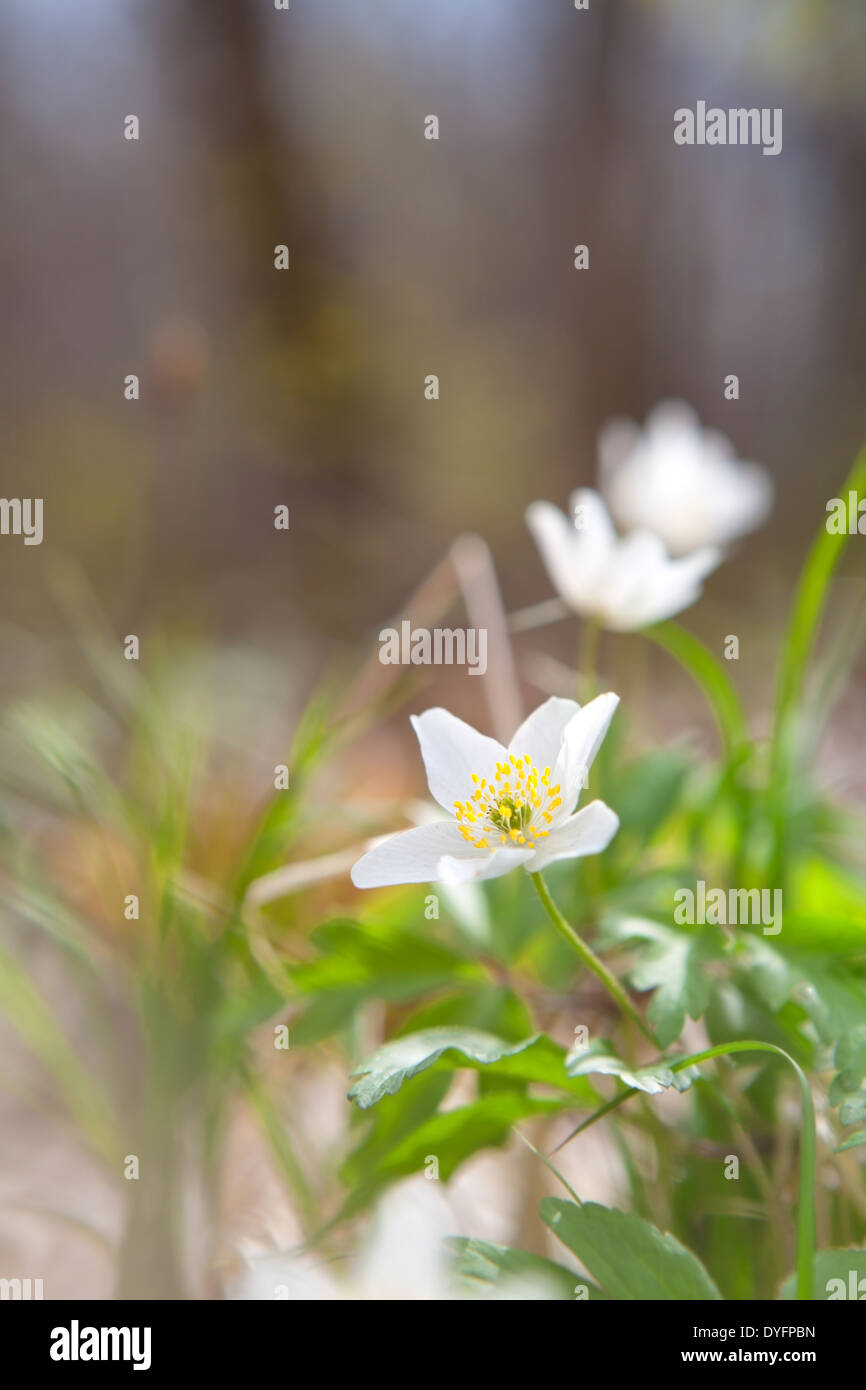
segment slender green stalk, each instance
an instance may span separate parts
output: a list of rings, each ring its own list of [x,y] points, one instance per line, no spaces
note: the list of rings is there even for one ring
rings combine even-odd
[[[529,1139],[520,1130],[515,1127],[514,1132],[522,1141],[541,1161],[562,1185],[572,1198],[576,1205],[582,1205],[581,1200],[575,1191],[555,1166],[551,1163],[549,1158],[533,1145]]]
[[[561,935],[566,939],[585,965],[592,971],[605,987],[625,1016],[631,1020],[648,1040],[658,1046],[655,1038],[621,984],[603,962],[582,939],[572,926],[567,922],[554,901],[540,871],[529,874],[551,921]]]
[[[777,846],[775,867],[779,878],[783,877],[786,855],[786,792],[796,755],[795,727],[806,671],[829,596],[830,585],[849,538],[847,533],[837,534],[828,532],[825,518],[813,543],[797,585],[782,652],[777,689],[770,762],[770,781],[773,792]],[[843,486],[841,495],[847,503],[849,493],[854,493],[858,503],[866,493],[866,443],[861,449]]]
[[[758,1051],[777,1055],[786,1060],[796,1073],[801,1097],[802,1126],[800,1147],[799,1190],[797,1221],[797,1296],[799,1300],[811,1301],[813,1296],[813,1275],[816,1223],[815,1208],[816,1135],[814,1106],[808,1080],[798,1063],[783,1049],[771,1043],[749,1040],[743,1040],[715,1046],[700,1052],[674,1060],[662,1059],[670,1071],[679,1071],[706,1061],[741,1052]],[[628,1088],[586,1119],[554,1149],[554,1153],[640,1091],[636,1088]]]
[[[695,681],[706,697],[716,719],[726,755],[730,757],[738,746],[748,741],[748,730],[746,720],[738,694],[723,667],[704,644],[677,623],[665,621],[644,630],[644,635],[670,654]]]

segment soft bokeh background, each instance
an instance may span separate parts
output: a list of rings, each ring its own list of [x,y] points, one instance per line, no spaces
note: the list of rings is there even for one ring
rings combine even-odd
[[[4,695],[11,701],[83,678],[84,660],[64,602],[83,593],[117,641],[135,631],[149,651],[207,649],[215,720],[228,751],[197,834],[225,855],[275,762],[275,751],[323,669],[375,656],[377,631],[440,562],[457,532],[479,531],[492,547],[507,608],[546,598],[550,590],[522,517],[527,503],[594,481],[597,430],[614,413],[641,419],[661,397],[681,397],[775,475],[779,494],[772,522],[736,550],[688,621],[718,653],[726,633],[742,635],[739,678],[759,724],[772,697],[768,660],[803,554],[863,435],[866,301],[866,15],[860,0],[592,0],[588,14],[561,0],[323,0],[294,0],[288,14],[264,0],[9,0],[0,19],[0,155],[4,192],[0,255],[0,401],[4,495],[45,498],[45,543],[0,542]],[[673,110],[702,98],[709,104],[784,108],[784,152],[774,159],[753,148],[679,149],[673,142]],[[403,709],[347,771],[343,788],[365,798],[422,790]],[[850,755],[863,734],[860,694],[847,695],[828,741],[828,775],[853,795],[864,786]],[[45,1129],[7,1140],[7,1196],[42,1152],[56,1188],[61,1144],[46,1105]],[[646,666],[646,722],[659,733],[699,720],[694,704],[652,698],[678,677],[659,662]],[[479,723],[486,717],[475,680],[434,671],[425,702],[445,699]],[[863,550],[847,565],[846,607],[862,608]],[[574,659],[573,623],[543,638],[564,662]],[[534,668],[523,659],[540,641],[525,637],[516,646],[527,702]],[[123,118],[133,112],[142,122],[139,143],[123,140]],[[331,1123],[338,1128],[343,1074],[334,1068]],[[275,504],[291,506],[290,533],[273,531]],[[274,244],[289,244],[292,270],[274,271]],[[590,272],[573,270],[572,247],[590,245]],[[123,378],[141,376],[141,401],[124,401]],[[724,401],[723,378],[739,375],[741,400]],[[426,374],[440,375],[441,400],[424,400]],[[440,141],[423,139],[425,115],[440,117]],[[237,1170],[262,1190],[248,1155]],[[326,827],[319,848],[349,838]],[[88,1288],[108,1287],[101,1265]],[[97,1183],[94,1208],[111,1205]]]

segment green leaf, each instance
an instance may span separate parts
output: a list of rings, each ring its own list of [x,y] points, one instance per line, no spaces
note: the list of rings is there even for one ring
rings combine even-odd
[[[866,1143],[866,1129],[855,1132],[836,1147],[835,1152],[842,1152],[859,1146]]]
[[[660,1046],[665,1049],[680,1036],[687,1014],[694,1019],[700,1018],[706,1009],[710,998],[709,983],[702,970],[703,963],[720,956],[721,934],[713,927],[701,927],[698,932],[683,933],[642,918],[628,918],[605,926],[605,935],[613,934],[621,940],[639,938],[649,943],[643,950],[630,978],[634,987],[641,990],[656,989],[647,1014]]]
[[[791,996],[797,981],[797,974],[789,961],[762,936],[748,935],[741,939],[735,965],[743,967],[744,979],[750,983],[758,997],[774,1012],[778,1012]]]
[[[609,1040],[601,1039],[587,1047],[575,1050],[566,1058],[566,1070],[570,1076],[601,1074],[617,1076],[627,1086],[653,1095],[672,1087],[681,1092],[687,1090],[699,1073],[697,1068],[676,1072],[672,1072],[664,1060],[642,1067],[633,1069],[615,1055]]]
[[[606,794],[611,803],[616,806],[620,822],[620,835],[632,833],[642,844],[655,835],[676,806],[686,777],[691,769],[691,763],[682,749],[673,748],[651,753],[635,760],[614,777]]]
[[[837,1042],[834,1051],[834,1060],[838,1071],[829,1089],[829,1099],[833,1105],[839,1104],[849,1094],[860,1090],[866,1080],[866,1025],[861,1025],[842,1035]]]
[[[291,979],[298,992],[313,997],[310,1006],[292,1027],[293,1042],[298,1046],[313,1043],[345,1026],[362,1003],[372,998],[394,1001],[409,999],[461,981],[485,982],[484,970],[469,959],[427,936],[390,925],[361,925],[353,921],[337,920],[321,925],[311,939],[321,954],[318,960],[292,968]]]
[[[866,1089],[844,1100],[840,1108],[840,1120],[843,1125],[852,1125],[866,1121]]]
[[[696,1256],[684,1247],[670,1233],[663,1233],[642,1218],[592,1203],[579,1206],[559,1198],[546,1198],[541,1201],[540,1216],[554,1233],[581,1262],[609,1296],[619,1300],[663,1301],[719,1300],[721,1296],[713,1281]]]
[[[533,1024],[531,1014],[519,996],[510,989],[498,985],[483,984],[473,985],[459,993],[441,998],[414,1011],[399,1029],[400,1035],[443,1026],[464,1026],[491,1033],[509,1042],[519,1042],[531,1035]]]
[[[866,1252],[862,1249],[840,1249],[815,1252],[813,1263],[813,1276],[814,1298],[818,1301],[834,1301],[846,1298],[866,1296],[866,1282],[860,1292],[854,1292],[853,1285],[859,1285],[860,1279],[866,1280]],[[792,1300],[796,1298],[796,1277],[793,1272],[784,1282],[779,1291],[779,1300]],[[828,1287],[831,1280],[842,1281],[843,1289],[837,1285]]]
[[[436,1157],[438,1178],[446,1182],[463,1162],[481,1149],[501,1146],[508,1141],[515,1123],[529,1116],[558,1113],[563,1107],[563,1101],[539,1100],[511,1091],[492,1094],[464,1106],[432,1115],[387,1148],[378,1147],[378,1160],[360,1184],[353,1187],[340,1213],[340,1221],[352,1217],[369,1204],[384,1186],[402,1177],[423,1172],[430,1157]],[[348,1184],[357,1169],[352,1157],[340,1175]]]
[[[521,1284],[549,1289],[553,1298],[564,1301],[574,1299],[576,1285],[583,1284],[588,1287],[589,1301],[605,1300],[599,1289],[571,1270],[555,1262],[527,1252],[476,1239],[455,1238],[450,1243],[459,1253],[457,1272],[460,1279],[470,1287],[484,1286],[501,1288],[513,1280]]]
[[[786,946],[798,947],[805,951],[834,952],[862,952],[866,944],[866,880],[863,876],[842,868],[817,855],[800,858],[790,869],[790,886],[785,902],[784,927],[782,937]]]
[[[553,1086],[587,1104],[594,1102],[595,1094],[587,1082],[568,1077],[565,1068],[565,1050],[544,1035],[535,1035],[516,1045],[508,1045],[503,1040],[479,1030],[457,1027],[440,1027],[407,1035],[386,1044],[358,1067],[351,1075],[362,1078],[349,1092],[349,1097],[365,1110],[384,1097],[396,1093],[405,1081],[437,1064],[452,1070],[459,1068],[488,1069],[498,1075]]]
[[[365,1138],[343,1163],[340,1173],[341,1181],[348,1187],[366,1186],[382,1167],[391,1151],[436,1112],[451,1084],[451,1077],[441,1072],[432,1072],[420,1078],[396,1095],[383,1097],[368,1120]]]

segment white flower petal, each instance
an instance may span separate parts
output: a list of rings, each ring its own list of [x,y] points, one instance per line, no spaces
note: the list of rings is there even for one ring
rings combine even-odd
[[[570,516],[572,528],[579,539],[598,556],[606,555],[617,540],[616,533],[607,507],[600,494],[592,488],[581,488],[574,491],[569,498]]]
[[[526,518],[551,582],[565,602],[581,615],[598,611],[603,595],[606,576],[616,539],[605,505],[599,495],[591,489],[579,489],[570,498],[571,518],[550,503],[537,501],[527,509]]]
[[[498,741],[481,734],[471,726],[442,708],[434,708],[410,719],[418,738],[431,794],[443,808],[453,813],[455,801],[465,801],[474,791],[472,773],[490,778],[495,777],[496,761],[507,761],[507,751]]]
[[[699,418],[696,411],[688,403],[678,400],[667,400],[659,403],[649,412],[646,422],[647,433],[656,441],[664,445],[668,445],[681,439],[685,436],[700,444],[701,430]]]
[[[608,729],[620,699],[616,694],[609,692],[598,696],[574,714],[563,732],[562,745],[556,761],[551,779],[553,785],[561,785],[562,815],[556,821],[563,820],[571,814],[579,798],[584,781],[584,774],[589,771]]]
[[[293,1301],[338,1301],[344,1297],[343,1290],[330,1273],[323,1259],[288,1252],[251,1258],[230,1293],[230,1299],[241,1301],[272,1301],[278,1298]]]
[[[575,814],[551,832],[538,848],[529,867],[530,872],[536,872],[552,862],[561,859],[587,856],[602,852],[610,842],[619,827],[619,820],[615,813],[603,802],[596,800]]]
[[[471,858],[484,861],[488,853],[467,843],[461,836],[457,821],[438,822],[397,833],[375,846],[359,859],[351,870],[352,883],[359,889],[403,884],[432,882],[438,879],[440,862],[446,855],[460,860]]]
[[[526,510],[526,521],[538,547],[544,565],[552,585],[569,606],[577,612],[591,611],[593,597],[577,583],[576,568],[575,538],[572,525],[561,510],[549,502],[535,502]]]
[[[529,755],[540,775],[546,767],[553,767],[560,750],[565,729],[580,707],[576,701],[555,696],[548,699],[524,720],[510,742],[509,751],[519,758]]]
[[[531,848],[521,849],[508,846],[499,848],[491,852],[477,852],[473,857],[455,858],[444,857],[440,862],[439,870],[442,881],[452,886],[491,879],[499,877],[521,866],[530,867],[533,856]]]
[[[729,438],[716,430],[703,430],[693,409],[681,402],[663,402],[651,412],[644,427],[629,438],[629,424],[618,420],[603,429],[599,438],[599,471],[604,497],[618,525],[625,531],[646,528],[661,537],[671,555],[679,557],[712,545],[723,546],[763,524],[772,506],[774,489],[769,472],[758,465],[739,460]]]
[[[388,1300],[444,1300],[449,1298],[449,1262],[445,1239],[454,1232],[453,1215],[439,1184],[422,1180],[415,1179],[391,1189],[379,1203],[373,1228],[361,1258],[356,1287],[361,1299]]]
[[[623,613],[624,625],[618,630],[634,630],[671,617],[692,604],[700,597],[702,579],[722,562],[723,556],[720,549],[707,548],[692,555],[669,561],[649,579],[642,593],[634,596],[630,605]]]

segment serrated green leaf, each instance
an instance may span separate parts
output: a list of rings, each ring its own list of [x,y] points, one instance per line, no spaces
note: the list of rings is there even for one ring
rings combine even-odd
[[[866,1129],[855,1132],[836,1147],[835,1152],[839,1153],[857,1147],[866,1143]]]
[[[788,959],[762,936],[749,935],[742,938],[737,962],[748,974],[749,981],[758,997],[774,1012],[778,1011],[791,996],[797,980],[797,974]]]
[[[860,1123],[866,1120],[866,1090],[861,1090],[856,1095],[846,1098],[841,1105],[839,1112],[841,1123],[846,1126]]]
[[[653,1095],[672,1087],[681,1092],[687,1090],[699,1073],[697,1067],[674,1073],[664,1061],[633,1069],[615,1055],[609,1040],[601,1039],[587,1047],[573,1050],[566,1059],[566,1070],[570,1076],[600,1074],[617,1076],[627,1086]]]
[[[383,1097],[367,1121],[365,1138],[345,1160],[340,1171],[341,1181],[348,1187],[368,1186],[394,1148],[415,1131],[436,1112],[451,1084],[451,1079],[446,1073],[430,1073],[417,1079],[414,1085],[406,1088],[396,1095]]]
[[[709,983],[702,968],[707,961],[720,956],[722,938],[717,929],[709,925],[688,933],[674,930],[644,918],[629,918],[605,925],[605,936],[620,940],[637,939],[648,942],[631,974],[631,981],[636,989],[656,990],[647,1012],[660,1046],[665,1049],[680,1036],[687,1015],[694,1019],[700,1018],[706,1009],[710,998]]]
[[[463,1067],[491,1069],[499,1075],[556,1087],[586,1104],[591,1104],[596,1096],[589,1083],[569,1077],[565,1070],[565,1050],[544,1035],[535,1035],[516,1045],[511,1045],[488,1033],[460,1027],[441,1027],[410,1034],[386,1044],[357,1067],[352,1076],[362,1078],[349,1092],[349,1097],[364,1110],[377,1103],[383,1096],[393,1094],[410,1078],[438,1064],[452,1070]]]
[[[541,1217],[554,1233],[581,1262],[611,1298],[628,1301],[661,1300],[665,1301],[720,1300],[721,1294],[698,1258],[668,1233],[663,1233],[641,1217],[591,1203],[580,1206],[558,1198],[542,1199],[540,1210]]]
[[[589,1301],[605,1301],[601,1291],[578,1274],[555,1262],[530,1253],[481,1240],[456,1238],[450,1242],[459,1252],[457,1272],[459,1278],[470,1287],[481,1285],[500,1288],[511,1280],[550,1289],[552,1297],[562,1301],[574,1300],[576,1285],[587,1286]]]

